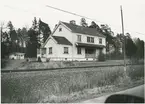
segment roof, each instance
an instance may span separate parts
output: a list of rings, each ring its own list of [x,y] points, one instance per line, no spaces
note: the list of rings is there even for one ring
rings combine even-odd
[[[104,48],[106,46],[102,45],[91,44],[83,43],[76,43],[76,46],[79,47],[86,47],[99,48]]]
[[[106,37],[96,29],[94,28],[85,27],[77,25],[64,22],[61,22],[68,27],[68,28],[72,30],[72,32],[77,33],[79,33],[89,35],[102,37]]]
[[[64,37],[58,36],[52,36],[57,42],[59,44],[67,45],[71,45],[73,44]]]

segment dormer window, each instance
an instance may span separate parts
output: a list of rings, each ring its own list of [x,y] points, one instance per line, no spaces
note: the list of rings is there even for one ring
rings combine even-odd
[[[59,28],[59,32],[63,31],[62,30],[62,28]]]

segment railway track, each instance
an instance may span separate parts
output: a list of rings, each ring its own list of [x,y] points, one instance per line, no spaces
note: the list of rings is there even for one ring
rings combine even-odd
[[[45,71],[54,70],[58,70],[67,69],[65,70],[73,69],[77,69],[90,68],[94,68],[103,67],[107,67],[120,66],[125,66],[122,64],[118,65],[105,65],[91,66],[81,66],[77,67],[79,66],[75,67],[70,67],[56,68],[46,68],[40,69],[42,68],[38,69],[20,69],[6,70],[1,70],[1,73],[5,73],[18,72],[25,72],[38,71]],[[132,65],[144,65],[142,64],[127,64],[127,66]]]

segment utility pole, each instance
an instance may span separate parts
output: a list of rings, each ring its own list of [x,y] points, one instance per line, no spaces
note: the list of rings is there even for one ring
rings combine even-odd
[[[125,52],[126,54],[125,50],[126,52],[125,47],[125,42],[126,44],[125,40],[124,29],[123,19],[123,15],[122,6],[120,6],[121,12],[121,16],[122,28],[122,33],[124,37],[124,43],[123,47],[124,51],[124,70],[126,73],[126,57]]]

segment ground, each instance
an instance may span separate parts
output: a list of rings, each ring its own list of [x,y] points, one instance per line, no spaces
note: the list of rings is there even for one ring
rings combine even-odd
[[[71,102],[78,101],[84,99],[93,98],[101,95],[102,94],[108,93],[131,87],[136,85],[136,86],[144,83],[143,65],[129,65],[131,66],[127,66],[127,73],[128,77],[125,77],[123,66],[102,67],[92,68],[85,68],[83,69],[79,68],[75,69],[75,68],[59,70],[54,70],[31,72],[18,72],[2,73],[1,76],[1,89],[2,102],[9,103],[7,102],[16,103],[36,103],[41,102],[39,103],[48,102]],[[91,62],[87,62],[88,63],[90,63],[87,65],[95,65]],[[76,65],[78,65],[82,64],[86,65],[86,62],[84,62]],[[72,63],[67,62],[67,65],[71,65]],[[103,62],[98,62],[98,63],[102,63],[103,65]]]

